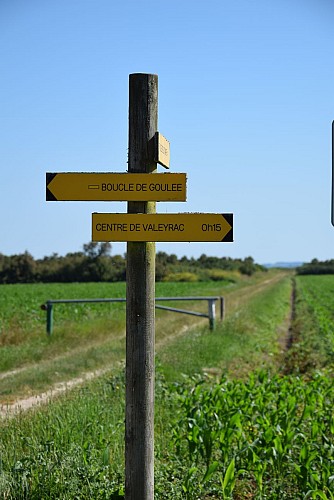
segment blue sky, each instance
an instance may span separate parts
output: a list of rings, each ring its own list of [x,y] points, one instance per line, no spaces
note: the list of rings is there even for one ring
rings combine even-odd
[[[128,116],[128,75],[139,72],[159,74],[159,130],[171,143],[171,171],[188,173],[187,203],[158,203],[158,212],[234,212],[234,243],[159,243],[156,250],[197,257],[202,254],[243,258],[250,255],[258,262],[303,261],[334,258],[334,229],[330,222],[331,186],[331,123],[334,118],[334,3],[330,0],[171,0],[167,2],[144,0],[0,0],[0,252],[9,255],[29,251],[34,257],[78,251],[91,239],[91,212],[126,212],[126,203],[45,202],[45,173],[71,171],[124,172],[127,166]],[[113,243],[113,254],[126,252],[126,243]]]

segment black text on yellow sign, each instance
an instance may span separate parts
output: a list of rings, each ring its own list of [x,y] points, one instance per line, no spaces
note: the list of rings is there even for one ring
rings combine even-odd
[[[186,173],[154,173],[150,174],[142,173],[138,174],[134,173],[105,173],[66,172],[62,173],[46,173],[46,200],[49,201],[186,201]]]
[[[233,214],[191,213],[165,214],[124,214],[92,213],[92,240],[97,242],[124,241],[175,242],[233,242]]]

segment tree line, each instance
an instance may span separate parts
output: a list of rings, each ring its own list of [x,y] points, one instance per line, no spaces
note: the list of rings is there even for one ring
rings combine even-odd
[[[63,282],[105,282],[126,281],[126,255],[111,255],[111,243],[103,243],[91,242],[83,245],[84,250],[60,256],[56,253],[37,260],[27,251],[22,254],[7,256],[0,253],[0,284]],[[179,258],[174,254],[168,254],[164,252],[156,252],[156,281],[178,281],[221,280],[226,278],[226,271],[236,271],[246,275],[251,275],[258,270],[265,271],[263,267],[255,263],[251,256],[244,259],[233,259],[229,257],[212,257],[202,254],[198,259],[185,257]]]
[[[311,261],[312,262],[306,263],[296,269],[297,274],[301,275],[314,274],[334,274],[334,259],[324,261],[320,261],[316,258]]]

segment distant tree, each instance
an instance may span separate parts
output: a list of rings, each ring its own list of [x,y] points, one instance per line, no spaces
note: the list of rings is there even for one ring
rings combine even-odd
[[[37,270],[36,271],[37,281],[48,282],[52,282],[63,281],[59,277],[60,272],[62,264],[63,258],[56,253],[54,253],[50,256],[46,256],[42,259],[36,261]]]
[[[107,242],[90,242],[83,245],[83,251],[69,253],[62,257],[56,253],[35,261],[33,257],[27,252],[11,256],[6,256],[0,253],[0,283],[58,282],[75,282],[122,281],[126,279],[126,253],[123,257],[119,255],[111,256],[111,244]],[[251,256],[243,260],[226,257],[214,257],[203,254],[197,259],[184,256],[180,259],[174,254],[169,254],[159,251],[156,255],[156,281],[168,280],[170,275],[177,280],[206,280],[209,276],[213,279],[220,279],[224,276],[221,270],[238,270],[243,273],[249,275],[258,270],[265,270],[255,262]],[[334,272],[334,261],[319,262],[314,258],[310,267],[304,267],[301,271],[314,272]]]
[[[156,253],[156,262],[158,262],[162,265],[167,265],[169,256],[167,256],[169,255],[165,252],[160,251]]]
[[[110,264],[109,276],[108,281],[125,281],[126,279],[126,263],[125,258],[124,258],[120,255],[117,255],[110,257],[109,266]]]
[[[98,257],[110,255],[112,247],[110,243],[108,242],[90,242],[88,243],[83,245],[83,249],[85,254],[86,255],[90,258],[94,259]]]
[[[166,277],[168,273],[167,266],[158,261],[156,261],[155,268],[155,280],[159,282],[160,281],[161,281]]]
[[[64,257],[60,259],[60,265],[58,269],[57,276],[57,281],[64,282],[78,282],[85,281],[83,278],[83,268],[84,264],[87,259],[83,253],[84,252],[75,252],[73,253],[69,253]]]
[[[14,283],[25,283],[34,282],[36,279],[36,264],[31,254],[26,251],[25,253],[21,254],[14,255],[6,257],[2,260],[2,268],[0,272],[0,282],[3,283],[13,284]]]
[[[199,264],[204,267],[206,267],[207,259],[207,258],[206,254],[201,254],[201,255],[197,260],[198,264]]]
[[[165,252],[160,251],[156,253],[155,269],[156,281],[161,281],[168,273],[168,254]]]
[[[171,254],[167,256],[167,263],[170,264],[174,265],[178,263],[178,259],[176,255],[175,254]]]
[[[303,275],[308,274],[334,274],[334,261],[333,259],[324,261],[320,261],[317,259],[312,259],[311,263],[306,263],[296,269],[297,274]]]
[[[256,271],[256,267],[254,263],[254,259],[252,257],[248,257],[246,258],[245,258],[239,269],[241,273],[246,275],[250,276]]]
[[[1,252],[0,255],[0,274],[3,268],[6,257]]]
[[[110,262],[111,244],[108,242],[90,242],[83,245],[83,247],[85,258],[80,267],[81,280],[86,281],[96,282],[103,281],[109,281],[112,275]]]

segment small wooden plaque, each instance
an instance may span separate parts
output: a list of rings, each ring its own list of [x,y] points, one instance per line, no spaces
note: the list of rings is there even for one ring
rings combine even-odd
[[[157,132],[156,135],[156,148],[155,161],[160,164],[164,167],[168,169],[169,169],[170,165],[170,143],[161,133]]]

